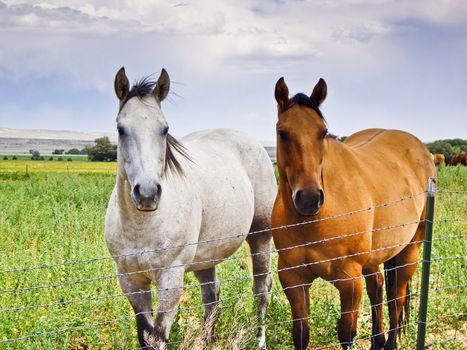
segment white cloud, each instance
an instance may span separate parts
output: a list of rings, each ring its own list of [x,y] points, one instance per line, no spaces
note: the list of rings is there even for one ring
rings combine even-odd
[[[138,49],[134,42],[141,42],[140,51],[146,50],[149,56],[162,56],[170,62],[177,62],[181,56],[197,62],[191,68],[203,72],[215,70],[226,65],[232,69],[245,69],[263,71],[270,65],[258,64],[259,61],[275,62],[271,68],[287,66],[291,68],[299,62],[305,62],[315,58],[327,59],[330,54],[338,53],[354,55],[353,51],[372,50],[373,41],[383,40],[397,29],[396,21],[411,18],[442,23],[458,21],[467,5],[461,1],[447,0],[413,1],[409,2],[356,0],[339,1],[335,0],[292,2],[205,0],[187,2],[158,0],[124,1],[117,2],[108,0],[98,1],[74,0],[65,2],[57,0],[37,1],[25,1],[16,0],[6,2],[0,8],[1,45],[0,64],[4,68],[21,74],[21,69],[25,70],[24,74],[68,74],[76,78],[83,75],[72,72],[77,62],[68,65],[66,61],[85,56],[83,52],[89,51],[88,60],[99,66],[102,56],[96,56],[93,51],[97,45],[107,49],[108,54],[102,53],[107,61],[128,61],[136,64],[132,50]],[[94,83],[96,87],[101,87],[100,69],[92,70],[85,64],[96,76]],[[151,36],[155,39],[152,46],[139,38],[143,37],[148,40]],[[22,60],[22,69],[17,66],[18,57],[28,57]],[[117,54],[119,48],[122,56],[117,60],[112,54]],[[359,44],[358,48],[351,48],[346,44]]]
[[[0,3],[0,71],[19,81],[49,78],[66,79],[68,87],[75,87],[79,91],[97,91],[113,95],[112,78],[119,67],[124,64],[133,79],[166,66],[173,80],[186,84],[172,86],[187,98],[179,105],[187,106],[179,120],[189,124],[189,113],[210,114],[210,108],[218,108],[206,120],[214,124],[218,121],[213,114],[222,113],[233,119],[235,113],[257,120],[258,130],[263,118],[274,115],[273,86],[278,77],[284,75],[291,86],[291,91],[310,91],[314,82],[321,76],[329,79],[331,92],[338,95],[364,83],[377,84],[386,78],[386,72],[410,73],[412,54],[400,39],[413,32],[418,22],[438,27],[461,27],[466,32],[467,1],[461,0],[414,0],[410,1],[382,0],[255,1],[203,0],[156,0],[122,1],[100,0],[44,0],[34,1],[12,0]],[[231,111],[229,95],[235,96],[235,103],[251,103],[242,110]],[[262,104],[268,106],[267,112],[260,112],[251,93],[259,94]],[[206,102],[214,93],[222,103]],[[338,103],[331,100],[328,104],[331,112]],[[270,132],[271,126],[261,138]]]

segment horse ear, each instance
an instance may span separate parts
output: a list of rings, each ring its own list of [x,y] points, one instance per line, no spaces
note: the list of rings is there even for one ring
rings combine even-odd
[[[278,104],[278,111],[281,112],[286,106],[288,101],[289,91],[283,77],[281,77],[277,82],[275,88],[275,98]]]
[[[160,102],[164,100],[167,96],[170,88],[170,79],[168,74],[164,68],[163,68],[155,86],[154,91],[155,96],[159,101]]]
[[[320,78],[320,79],[317,84],[316,84],[310,97],[319,107],[321,104],[325,99],[327,95],[327,85],[324,79]]]
[[[121,67],[119,71],[117,72],[114,83],[115,92],[117,96],[120,101],[123,101],[126,96],[128,95],[129,91],[129,82],[127,76],[126,76],[124,67]]]

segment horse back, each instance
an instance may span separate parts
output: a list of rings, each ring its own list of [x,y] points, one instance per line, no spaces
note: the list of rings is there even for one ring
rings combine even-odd
[[[344,201],[347,207],[339,210],[351,211],[367,207],[377,208],[360,214],[362,224],[354,223],[355,231],[372,231],[367,238],[368,245],[364,248],[375,251],[370,259],[371,263],[379,263],[387,260],[399,252],[405,244],[411,241],[420,222],[424,220],[426,198],[424,194],[430,177],[436,177],[436,170],[430,153],[419,139],[408,133],[399,130],[369,129],[359,132],[349,137],[344,144],[347,149],[350,160],[346,169],[340,169],[341,174],[347,170],[351,174],[343,180],[343,190],[353,194],[352,198],[347,197]],[[334,192],[334,198],[337,202],[342,196]],[[394,249],[386,248],[394,245]]]
[[[263,146],[258,142],[241,132],[229,129],[217,129],[196,132],[188,135],[181,140],[189,152],[193,165],[187,165],[186,176],[198,193],[202,207],[202,222],[198,241],[215,241],[210,244],[198,245],[195,261],[202,261],[209,257],[213,260],[231,255],[243,241],[256,220],[260,217],[269,224],[273,204],[276,192],[276,185],[271,161]],[[238,238],[222,239],[234,236]]]

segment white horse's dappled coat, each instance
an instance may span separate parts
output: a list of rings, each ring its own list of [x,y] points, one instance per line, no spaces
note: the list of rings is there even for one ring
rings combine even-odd
[[[131,96],[124,71],[120,70],[116,78],[115,88],[122,105],[117,120],[119,133],[117,182],[110,199],[106,216],[105,237],[109,250],[113,256],[123,256],[115,259],[122,289],[126,294],[136,314],[139,341],[143,347],[166,348],[171,324],[183,290],[183,277],[185,272],[193,271],[200,282],[203,302],[207,303],[205,317],[216,317],[215,306],[219,296],[219,285],[215,280],[215,265],[234,253],[246,238],[253,254],[254,292],[259,294],[259,317],[261,322],[264,317],[269,299],[271,281],[269,273],[271,241],[270,231],[247,236],[248,231],[269,229],[271,212],[276,193],[276,184],[271,163],[265,150],[260,144],[241,132],[224,129],[196,132],[181,139],[189,159],[172,149],[182,171],[178,173],[174,166],[171,171],[164,161],[168,154],[167,123],[160,109],[160,101],[167,95],[169,84],[168,75],[164,70],[153,89]],[[159,303],[154,327],[152,320],[150,287],[151,281],[156,283],[159,295]],[[260,346],[264,346],[264,329],[259,329]],[[211,326],[206,332],[207,338],[211,337],[213,330]]]

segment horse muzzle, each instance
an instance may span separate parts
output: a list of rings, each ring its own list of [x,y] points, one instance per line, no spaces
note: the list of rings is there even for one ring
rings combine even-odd
[[[148,186],[144,186],[137,183],[133,188],[131,195],[132,199],[135,204],[136,208],[141,211],[155,211],[158,207],[162,191],[161,185],[158,183]]]
[[[324,202],[324,193],[322,189],[300,189],[293,192],[292,198],[295,208],[300,215],[307,216],[311,216],[319,214],[320,209]]]

